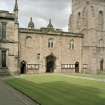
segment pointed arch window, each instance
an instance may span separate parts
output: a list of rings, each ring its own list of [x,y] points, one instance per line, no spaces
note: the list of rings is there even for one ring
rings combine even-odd
[[[104,43],[103,39],[100,39],[99,42],[99,47],[104,47]]]
[[[52,38],[48,39],[48,48],[54,48],[54,40],[55,39]]]
[[[73,50],[74,48],[74,40],[72,40],[74,39],[70,40],[69,47],[69,49]]]
[[[80,29],[81,23],[81,13],[79,11],[77,18],[77,28]]]
[[[103,15],[103,11],[99,11],[98,18],[98,22],[99,28],[98,26],[99,30],[103,30],[103,26],[104,20]]]
[[[33,44],[33,41],[31,36],[27,36],[25,42],[26,47],[31,48],[32,48]]]
[[[93,16],[94,18],[95,14],[94,6],[89,7],[91,8],[91,16]]]

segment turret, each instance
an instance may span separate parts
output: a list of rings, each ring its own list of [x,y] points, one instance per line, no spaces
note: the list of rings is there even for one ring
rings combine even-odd
[[[34,29],[34,23],[32,19],[32,18],[31,16],[30,21],[28,25],[29,30],[30,29]]]
[[[52,29],[53,27],[51,20],[52,19],[49,19],[49,23],[47,27],[48,28]]]

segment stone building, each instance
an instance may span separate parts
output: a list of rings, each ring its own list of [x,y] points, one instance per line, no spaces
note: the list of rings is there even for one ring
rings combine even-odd
[[[27,28],[21,28],[19,27],[18,16],[18,4],[17,0],[15,2],[15,7],[13,13],[7,12],[9,11],[0,11],[0,73],[21,74],[27,73],[31,73],[60,72],[73,73],[71,72],[92,73],[96,73],[102,71],[104,71],[105,67],[104,61],[105,57],[105,42],[104,44],[105,31],[104,33],[105,27],[104,22],[105,22],[104,18],[105,8],[105,1],[103,0],[73,0],[72,3],[72,14],[70,15],[69,24],[69,30],[68,32],[64,32],[60,29],[55,29],[52,23],[50,18],[48,25],[48,26],[37,29],[35,27],[32,19],[31,17]]]
[[[69,27],[69,31],[83,33],[84,35],[83,41],[82,44],[82,63],[83,69],[86,65],[87,70],[83,70],[83,72],[92,73],[96,73],[105,70],[105,61],[104,63],[105,57],[105,1],[103,0],[73,0],[72,7],[72,15],[70,17]]]

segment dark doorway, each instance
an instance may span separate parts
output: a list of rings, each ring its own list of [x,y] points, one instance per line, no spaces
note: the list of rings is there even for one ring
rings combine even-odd
[[[75,65],[75,72],[78,73],[79,73],[79,62],[76,62]]]
[[[1,64],[2,62],[2,67],[6,67],[6,51],[4,49],[2,52]]]
[[[103,66],[104,62],[103,58],[100,62],[100,71],[103,71]]]
[[[55,66],[56,57],[52,54],[46,57],[46,72],[50,73],[54,72]]]
[[[19,73],[24,74],[26,73],[26,62],[23,60],[21,63],[21,72]]]

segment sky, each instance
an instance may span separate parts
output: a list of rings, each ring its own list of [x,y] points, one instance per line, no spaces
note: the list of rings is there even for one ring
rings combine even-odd
[[[32,17],[35,25],[35,28],[46,27],[50,18],[51,18],[52,22],[52,24],[53,24],[55,28],[59,28],[65,30],[63,31],[67,31],[68,29],[68,25],[69,17],[71,13],[71,0],[18,0],[19,8],[19,19],[20,27],[23,27],[24,28],[28,26],[28,23],[30,19],[30,17]],[[7,10],[11,12],[13,11],[15,0],[0,0],[0,10]]]

